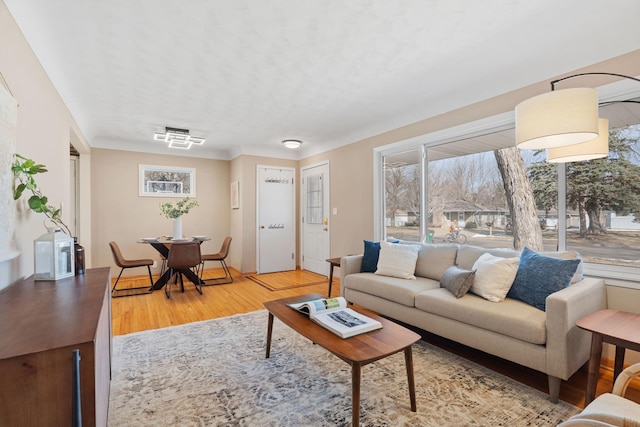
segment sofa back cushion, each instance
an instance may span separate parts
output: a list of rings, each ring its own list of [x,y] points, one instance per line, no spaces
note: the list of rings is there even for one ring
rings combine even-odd
[[[476,260],[484,253],[488,252],[493,255],[505,258],[518,257],[520,256],[520,252],[512,249],[504,248],[491,249],[473,246],[461,245],[458,251],[455,264],[464,269],[471,269]],[[580,253],[573,251],[546,251],[544,252],[540,252],[541,255],[563,259],[581,259]],[[584,279],[583,268],[583,263],[580,262],[576,271],[572,278],[571,285]]]
[[[574,251],[549,251],[547,252],[540,252],[540,255],[569,260],[577,259],[581,261],[580,262],[572,278],[570,283],[573,284],[578,282],[584,279],[583,268],[583,264],[582,259],[579,253]]]
[[[418,253],[418,257],[415,270],[415,275],[439,281],[447,268],[455,264],[456,256],[458,249],[457,245],[445,245],[421,244]]]
[[[472,269],[474,264],[480,256],[485,253],[489,253],[492,255],[497,257],[508,258],[518,257],[521,252],[510,249],[504,248],[492,249],[473,246],[461,245],[458,250],[456,259],[456,263],[460,268],[467,269]]]

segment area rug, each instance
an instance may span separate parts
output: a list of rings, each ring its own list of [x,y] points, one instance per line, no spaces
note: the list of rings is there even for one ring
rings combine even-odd
[[[271,357],[265,360],[267,311],[258,312],[114,337],[111,392],[109,411],[109,426],[274,426],[347,426],[351,424],[351,373],[349,365],[296,333],[276,319],[274,324]],[[553,426],[579,412],[578,408],[564,402],[553,405],[545,394],[462,358],[421,341],[413,346],[417,402],[417,413],[410,412],[404,357],[401,353],[362,367],[360,426]]]
[[[324,276],[305,270],[294,270],[290,271],[260,274],[247,276],[247,278],[269,290],[276,291],[291,289],[322,284],[328,284],[328,279]]]

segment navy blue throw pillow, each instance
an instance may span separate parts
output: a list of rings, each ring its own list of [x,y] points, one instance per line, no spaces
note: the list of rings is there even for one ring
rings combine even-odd
[[[377,270],[377,266],[379,257],[380,247],[380,243],[364,240],[364,253],[360,272],[369,272],[373,273]]]
[[[519,265],[516,277],[507,297],[520,300],[541,310],[545,311],[546,307],[546,297],[555,292],[565,288],[569,285],[574,274],[580,262],[580,259],[562,259],[541,255],[525,246],[520,257]]]

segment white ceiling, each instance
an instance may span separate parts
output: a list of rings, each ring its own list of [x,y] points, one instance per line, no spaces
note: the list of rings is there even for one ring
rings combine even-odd
[[[3,0],[18,24],[92,147],[227,159],[246,154],[288,158],[302,158],[393,129],[608,59],[640,48],[640,0],[605,2],[598,0],[118,0]],[[153,139],[154,132],[163,131],[166,126],[189,129],[193,135],[206,137],[206,144],[187,151],[171,149]],[[290,138],[304,140],[303,148],[292,152],[282,147],[280,141]]]

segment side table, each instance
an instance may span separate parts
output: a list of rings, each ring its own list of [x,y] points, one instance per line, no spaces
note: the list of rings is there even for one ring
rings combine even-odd
[[[585,406],[594,400],[599,373],[603,342],[616,345],[613,382],[622,370],[626,348],[640,352],[640,314],[608,309],[604,309],[582,317],[575,324],[582,329],[592,332],[591,352],[588,370],[587,389],[585,395]]]
[[[331,296],[332,285],[333,277],[334,267],[340,267],[341,263],[341,258],[337,257],[339,258],[330,258],[325,260],[330,263],[330,269],[329,280],[328,293],[327,297],[330,298]]]

